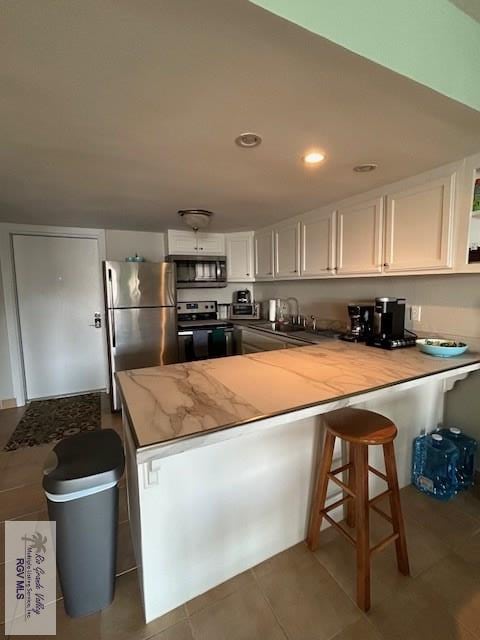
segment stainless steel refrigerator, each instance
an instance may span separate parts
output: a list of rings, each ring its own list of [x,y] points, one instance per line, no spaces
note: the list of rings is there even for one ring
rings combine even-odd
[[[111,406],[114,411],[120,410],[121,402],[115,379],[115,373],[119,371],[174,363],[178,361],[177,317],[176,304],[176,278],[175,265],[171,263],[138,263],[105,261],[104,266],[104,276],[110,379]]]

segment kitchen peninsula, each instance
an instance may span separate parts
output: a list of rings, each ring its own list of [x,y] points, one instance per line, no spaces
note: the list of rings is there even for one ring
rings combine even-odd
[[[424,430],[431,430],[442,420],[444,395],[457,380],[480,368],[480,354],[468,353],[453,359],[434,359],[414,349],[387,351],[326,339],[322,344],[277,351],[122,372],[117,375],[122,397],[126,444],[129,512],[146,621],[153,619],[305,538],[315,461],[322,435],[321,414],[342,406],[354,405],[375,410],[390,417],[399,427],[396,449],[400,486],[409,484],[412,439]],[[372,477],[370,490],[373,495],[383,490],[380,480]],[[371,462],[381,468],[381,462],[372,447]],[[338,499],[338,488],[330,493],[331,500]],[[335,457],[340,460],[343,453],[339,448]]]

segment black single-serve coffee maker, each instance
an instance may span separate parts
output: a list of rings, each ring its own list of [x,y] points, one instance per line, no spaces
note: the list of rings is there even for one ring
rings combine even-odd
[[[415,346],[416,342],[416,335],[410,332],[405,330],[405,320],[406,302],[405,298],[399,298],[381,297],[375,299],[374,313],[373,318],[373,332],[370,338],[367,339],[367,344],[386,349],[392,349]]]
[[[373,328],[373,317],[374,307],[372,303],[366,302],[360,302],[356,303],[349,303],[347,308],[350,322],[350,326],[347,332],[339,337],[343,340],[353,342],[364,342],[371,336]]]

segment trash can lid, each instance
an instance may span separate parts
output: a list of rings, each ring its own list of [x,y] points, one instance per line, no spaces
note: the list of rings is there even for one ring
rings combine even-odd
[[[43,487],[48,494],[71,494],[81,491],[93,489],[99,489],[104,485],[110,485],[120,479],[124,470],[124,455],[122,442],[117,433],[111,429],[107,429],[81,433],[64,439],[57,443],[47,458],[44,467]]]

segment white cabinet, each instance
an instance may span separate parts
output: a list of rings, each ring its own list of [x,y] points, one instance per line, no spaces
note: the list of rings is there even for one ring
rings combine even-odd
[[[227,280],[233,282],[248,282],[253,281],[254,277],[253,252],[253,232],[239,232],[225,235],[227,264]]]
[[[195,232],[186,231],[168,230],[167,233],[167,254],[172,255],[187,255],[196,253],[197,241]]]
[[[197,253],[208,255],[225,256],[225,239],[224,234],[198,232],[196,235],[197,237]]]
[[[452,174],[414,187],[389,194],[387,200],[384,267],[386,272],[397,272],[442,269],[451,268],[452,258],[452,231],[454,211],[454,174]]]
[[[301,240],[300,251],[301,261],[300,272],[301,276],[310,277],[327,277],[335,274],[335,236],[336,230],[335,226],[336,214],[334,211],[319,212],[310,213],[301,219],[300,226],[300,234]]]
[[[225,243],[224,234],[198,232],[178,230],[167,230],[167,254],[172,255],[192,255],[196,254],[203,255],[225,255]]]
[[[351,275],[377,273],[382,272],[383,208],[383,198],[376,198],[367,201],[339,209],[337,213],[337,273]]]
[[[278,227],[274,230],[274,276],[277,278],[290,278],[299,276],[300,268],[300,223],[296,222],[285,224]]]
[[[274,249],[273,230],[268,230],[255,233],[254,239],[255,249],[255,277],[259,279],[269,279],[273,278],[273,265]]]

